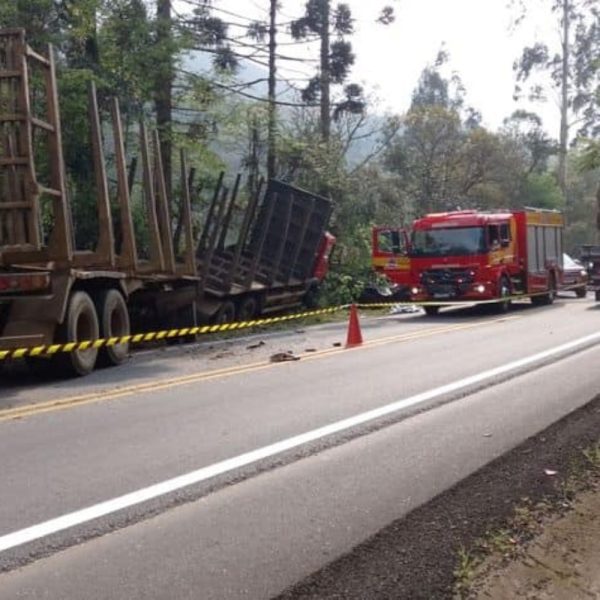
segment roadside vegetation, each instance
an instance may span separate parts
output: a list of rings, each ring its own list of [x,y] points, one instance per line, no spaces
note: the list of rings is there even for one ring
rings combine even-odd
[[[462,599],[476,598],[482,589],[494,588],[494,580],[505,568],[515,564],[536,565],[541,560],[531,552],[532,544],[546,531],[551,531],[557,522],[577,509],[578,502],[586,492],[598,492],[600,488],[600,439],[595,443],[586,447],[572,458],[566,470],[560,473],[552,469],[545,469],[545,476],[553,480],[552,489],[540,498],[523,497],[515,506],[513,514],[502,524],[486,532],[484,536],[467,547],[460,547],[456,557],[454,597]],[[573,530],[571,537],[563,540],[565,547],[560,549],[560,553],[574,554],[578,536],[582,532]],[[520,575],[524,580],[518,583],[524,586],[538,584],[527,581],[527,576]],[[542,551],[550,555],[558,549],[544,546]],[[596,540],[595,544],[600,546],[600,541]],[[542,559],[543,568],[546,562]]]

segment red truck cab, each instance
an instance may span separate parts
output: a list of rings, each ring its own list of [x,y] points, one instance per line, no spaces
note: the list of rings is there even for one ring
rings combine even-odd
[[[536,303],[550,303],[561,281],[563,217],[559,212],[533,209],[519,211],[486,212],[470,211],[458,211],[426,215],[413,223],[410,247],[411,297],[416,302],[498,300],[515,294],[536,295],[531,299]],[[435,314],[440,306],[431,305],[425,307],[429,314]],[[502,309],[507,309],[509,301],[498,303]]]
[[[409,238],[405,230],[387,226],[379,226],[372,229],[372,267],[377,273],[386,277],[392,285],[404,288],[408,291],[412,283],[411,276],[409,252]]]

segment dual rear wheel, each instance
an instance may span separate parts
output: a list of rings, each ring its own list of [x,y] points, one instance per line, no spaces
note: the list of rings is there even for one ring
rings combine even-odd
[[[93,371],[96,365],[105,366],[117,365],[126,360],[129,350],[129,343],[111,343],[111,338],[119,338],[130,334],[130,322],[127,306],[123,296],[117,289],[101,290],[93,298],[88,292],[81,290],[74,291],[70,295],[64,320],[57,329],[54,343],[65,344],[76,342],[93,341],[103,337],[110,342],[99,348],[90,347],[69,352],[58,352],[50,358],[36,358],[29,361],[35,370],[45,373],[57,373],[69,376],[83,376]]]

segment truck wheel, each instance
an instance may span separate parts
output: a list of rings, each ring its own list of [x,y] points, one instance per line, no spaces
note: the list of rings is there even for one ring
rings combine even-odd
[[[235,306],[233,302],[229,301],[225,301],[218,310],[214,319],[214,324],[224,324],[233,322],[235,318]]]
[[[531,299],[533,304],[537,306],[543,306],[552,305],[554,302],[556,294],[556,283],[554,275],[551,275],[550,278],[549,289],[548,293],[532,297]]]
[[[499,299],[506,298],[511,295],[510,282],[506,277],[502,277],[499,286],[499,291],[498,295]],[[500,313],[506,313],[510,309],[511,301],[509,300],[502,300],[497,303],[497,311]]]
[[[584,287],[580,287],[575,290],[576,297],[578,298],[582,298],[586,297],[587,293],[587,289]]]
[[[237,312],[237,321],[247,321],[252,320],[256,316],[257,312],[258,305],[256,297],[252,296],[247,296],[240,301]]]
[[[130,335],[130,320],[127,306],[123,296],[118,290],[112,289],[101,292],[98,296],[96,300],[97,311],[100,318],[100,334],[102,338],[120,337]],[[104,346],[100,351],[98,361],[103,366],[110,366],[122,364],[128,357],[129,353],[129,343],[123,343],[110,346]]]
[[[85,291],[75,291],[70,297],[64,322],[60,326],[57,332],[57,343],[65,343],[75,341],[83,341],[99,339],[99,324],[95,306],[90,296]],[[83,376],[90,373],[94,369],[98,355],[98,349],[90,348],[89,349],[57,354],[55,357],[57,365],[61,371],[68,375]]]
[[[312,310],[318,308],[319,304],[319,300],[320,290],[317,285],[312,285],[306,292],[303,298],[303,304],[307,309]]]
[[[595,291],[595,299],[596,301],[600,301],[600,290],[596,290],[598,291]]]
[[[425,313],[429,316],[434,316],[438,314],[441,307],[437,306],[428,306],[430,305],[423,307],[425,311]]]

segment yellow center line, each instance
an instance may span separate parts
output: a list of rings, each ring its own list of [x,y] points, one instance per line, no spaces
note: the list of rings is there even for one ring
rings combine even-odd
[[[170,388],[243,374],[280,367],[288,362],[276,363],[264,361],[255,363],[224,368],[211,371],[128,386],[119,389],[95,392],[90,394],[67,397],[40,403],[0,410],[0,422],[61,410],[77,406],[81,406],[106,400],[112,400],[145,392],[155,392]],[[341,347],[300,354],[301,361],[315,360],[350,351],[366,350],[395,342],[401,343],[425,338],[451,332],[471,329],[522,318],[519,316],[510,316],[472,323],[439,327],[365,341],[362,345],[349,349]]]

